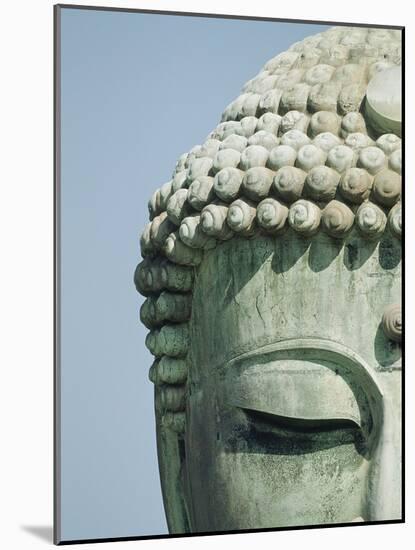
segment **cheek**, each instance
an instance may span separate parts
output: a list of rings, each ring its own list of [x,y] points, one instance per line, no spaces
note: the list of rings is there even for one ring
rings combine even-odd
[[[271,527],[339,522],[349,522],[362,515],[364,506],[362,501],[367,473],[367,462],[356,451],[351,444],[301,455],[241,453],[224,453],[218,456],[217,473],[226,487],[227,501],[227,509],[223,511],[223,516],[234,525],[238,525],[242,507],[244,511],[244,523],[252,527]]]

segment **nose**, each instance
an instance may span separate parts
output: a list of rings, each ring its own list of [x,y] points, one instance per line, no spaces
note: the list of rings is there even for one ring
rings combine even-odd
[[[395,392],[385,392],[383,399],[383,416],[379,431],[378,439],[370,465],[366,521],[374,521],[402,519],[402,494],[401,453],[402,449],[401,428],[401,410],[400,387],[397,392],[396,384],[390,384],[389,389]],[[387,375],[393,376],[391,372]]]

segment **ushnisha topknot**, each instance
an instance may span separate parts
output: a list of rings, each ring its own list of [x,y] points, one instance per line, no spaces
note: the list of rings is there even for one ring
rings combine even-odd
[[[364,239],[379,240],[386,231],[399,240],[401,236],[401,151],[400,122],[395,115],[397,108],[383,109],[381,87],[383,74],[388,86],[401,64],[401,32],[394,30],[354,27],[335,27],[297,43],[267,62],[259,73],[245,84],[240,95],[224,110],[221,121],[204,142],[179,158],[170,181],[155,191],[148,204],[150,220],[142,233],[140,243],[143,260],[137,267],[134,279],[138,291],[148,297],[141,309],[141,320],[150,330],[146,343],[156,359],[150,371],[150,380],[162,386],[166,423],[178,432],[184,429],[184,401],[187,366],[188,332],[187,324],[191,313],[191,294],[195,268],[201,263],[205,252],[231,238],[253,238],[261,233],[277,239],[286,231],[293,231],[305,238],[311,238],[321,231],[333,239],[342,240],[355,228]]]

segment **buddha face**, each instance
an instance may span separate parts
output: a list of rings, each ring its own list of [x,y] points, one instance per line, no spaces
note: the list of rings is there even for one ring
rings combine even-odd
[[[186,456],[183,475],[187,508],[192,531],[201,532],[390,519],[401,518],[400,346],[388,339],[381,325],[382,315],[389,305],[400,301],[400,245],[389,236],[374,244],[352,233],[346,241],[337,242],[321,233],[309,241],[288,232],[281,238],[233,239],[205,255],[195,283],[190,334],[191,346],[187,401]]]
[[[244,86],[243,93],[224,110],[221,123],[210,133],[205,142],[179,158],[172,179],[155,192],[149,202],[150,221],[141,235],[142,262],[136,270],[136,286],[147,298],[140,315],[150,332],[145,343],[155,358],[149,377],[155,384],[155,405],[159,467],[169,532],[207,532],[401,519],[401,365],[400,361],[401,147],[401,38],[399,30],[334,28],[301,42],[267,62],[261,72]]]

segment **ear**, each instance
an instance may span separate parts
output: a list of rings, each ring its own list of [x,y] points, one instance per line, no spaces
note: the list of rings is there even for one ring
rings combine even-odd
[[[181,431],[176,431],[173,426],[167,426],[163,419],[163,409],[161,405],[161,389],[155,384],[155,409],[158,459],[161,484],[164,506],[169,532],[170,534],[187,533],[191,531],[189,519],[186,507],[184,480],[185,454],[184,439],[184,435]]]

